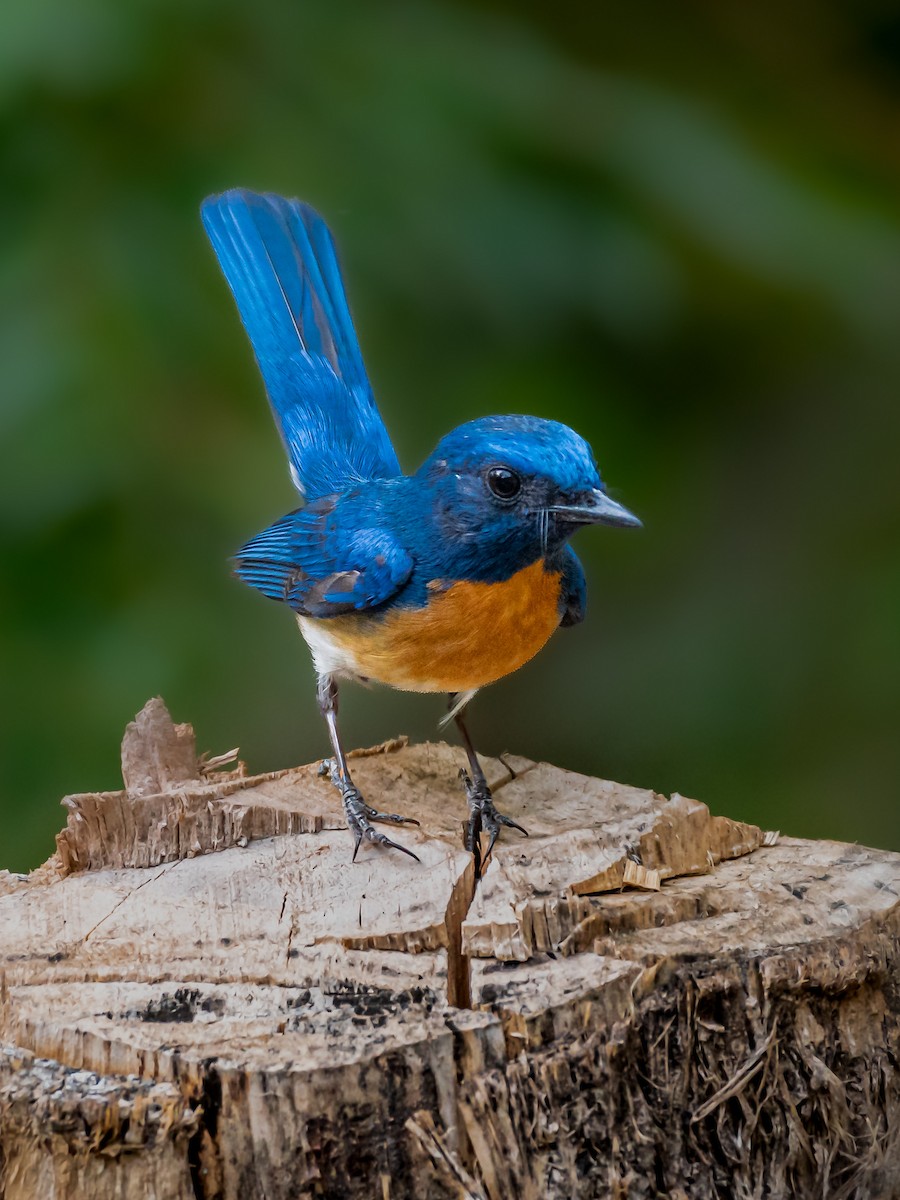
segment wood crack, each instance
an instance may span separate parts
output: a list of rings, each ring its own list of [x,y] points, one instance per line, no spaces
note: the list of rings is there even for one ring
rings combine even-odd
[[[160,704],[129,736],[130,793],[94,793],[71,802],[62,875],[52,863],[19,887],[0,877],[0,1067],[0,1197],[79,1195],[110,1200],[165,1194],[167,1200],[294,1200],[300,1196],[450,1200],[593,1200],[662,1194],[708,1200],[724,1195],[892,1195],[900,1178],[900,1076],[894,1051],[900,1040],[900,855],[787,837],[764,847],[759,829],[711,814],[705,805],[506,756],[484,761],[488,781],[532,836],[503,835],[480,882],[460,841],[459,750],[445,745],[399,746],[353,759],[361,791],[421,817],[423,829],[403,831],[422,862],[372,850],[352,862],[332,788],[309,766],[270,776],[195,785],[192,740],[184,728],[170,736]],[[624,891],[629,846],[659,879],[659,891]],[[153,753],[141,758],[145,725]],[[28,1054],[52,1065],[34,1072]]]
[[[176,862],[169,865],[139,884],[124,896],[90,929],[83,936],[82,943],[86,943],[100,927],[106,923],[124,904],[132,899],[135,894],[146,886],[155,882],[180,864]]]

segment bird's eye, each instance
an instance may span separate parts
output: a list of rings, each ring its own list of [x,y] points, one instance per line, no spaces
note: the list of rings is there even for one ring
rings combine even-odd
[[[487,483],[492,493],[501,500],[510,500],[517,495],[521,487],[521,480],[515,472],[505,467],[492,467],[487,474]]]

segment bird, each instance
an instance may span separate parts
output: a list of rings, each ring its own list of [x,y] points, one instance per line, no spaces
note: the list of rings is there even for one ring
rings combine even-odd
[[[353,862],[362,842],[419,857],[375,825],[419,824],[415,819],[381,810],[367,802],[353,781],[338,724],[339,685],[345,680],[368,681],[411,692],[446,693],[469,765],[460,772],[469,806],[462,837],[480,875],[503,826],[527,831],[497,809],[466,723],[466,708],[476,692],[530,661],[559,627],[571,627],[584,620],[586,577],[568,539],[588,524],[639,528],[641,520],[608,494],[587,440],[559,421],[524,415],[495,415],[468,420],[441,439],[416,472],[404,474],[373,396],[348,304],[334,241],[325,220],[306,202],[237,187],[203,200],[201,218],[253,349],[302,504],[248,541],[233,558],[238,579],[293,610],[316,671],[318,704],[329,733],[332,757],[325,761],[354,841]]]

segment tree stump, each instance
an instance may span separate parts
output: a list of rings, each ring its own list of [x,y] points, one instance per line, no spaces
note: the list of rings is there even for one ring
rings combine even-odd
[[[293,1200],[300,1197],[541,1200],[545,1198],[892,1197],[900,1195],[899,855],[836,843],[785,839],[710,813],[704,805],[509,757],[485,764],[502,808],[531,831],[528,839],[507,830],[479,882],[461,840],[465,803],[458,777],[462,752],[443,744],[409,746],[401,739],[355,755],[354,775],[367,796],[422,819],[422,829],[402,832],[422,861],[364,846],[355,865],[336,794],[314,765],[252,777],[220,760],[198,761],[190,726],[174,726],[157,699],[129,726],[123,746],[124,791],[71,796],[56,856],[29,877],[0,873],[0,1193],[7,1200]]]

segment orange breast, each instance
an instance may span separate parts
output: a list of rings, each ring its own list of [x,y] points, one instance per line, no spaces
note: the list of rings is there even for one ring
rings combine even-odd
[[[540,560],[501,583],[455,582],[445,588],[436,583],[426,606],[419,608],[396,608],[381,616],[349,614],[318,623],[330,640],[353,660],[359,674],[404,690],[457,692],[481,687],[517,669],[535,655],[559,625],[560,573],[547,571]]]

